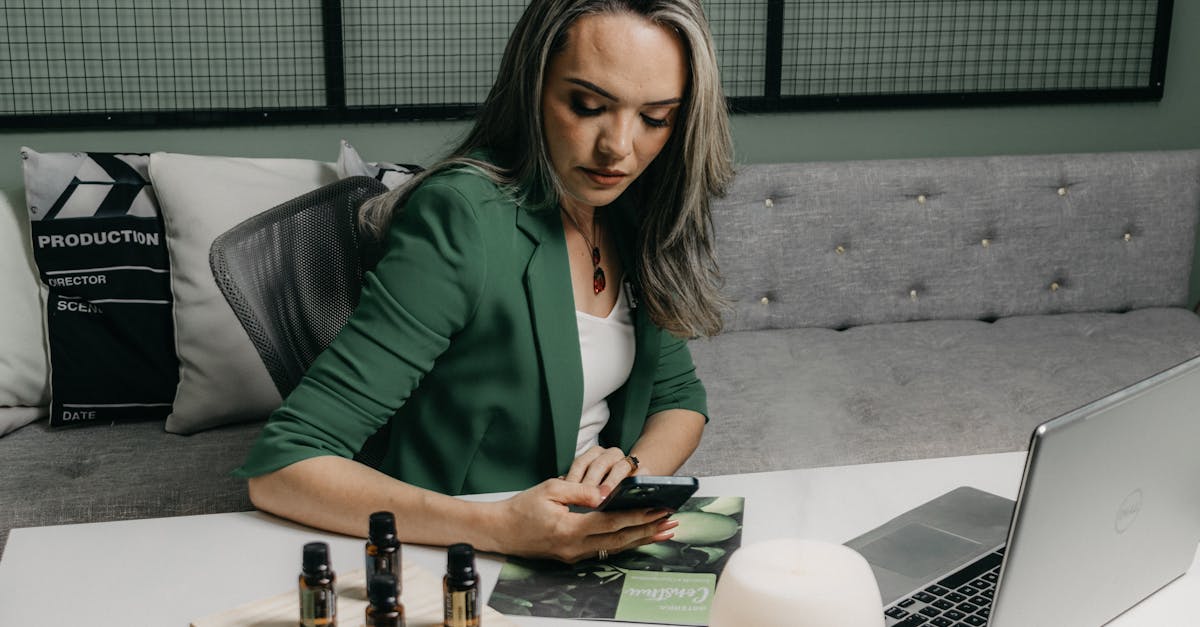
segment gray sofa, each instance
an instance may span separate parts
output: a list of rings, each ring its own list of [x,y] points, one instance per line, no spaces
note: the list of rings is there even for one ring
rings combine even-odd
[[[706,475],[992,452],[1022,450],[1035,424],[1200,353],[1200,319],[1186,307],[1200,205],[1200,151],[754,165],[742,167],[734,187],[714,211],[719,258],[732,304],[725,333],[690,345],[707,389],[712,417],[700,448],[680,472]],[[248,423],[185,436],[167,434],[155,422],[52,432],[40,422],[0,439],[0,547],[13,527],[250,510],[243,482],[228,475],[244,456],[261,423]]]
[[[1186,308],[1200,206],[1200,151],[766,165],[743,168],[734,188],[714,215],[721,265],[735,309],[724,334],[690,344],[709,394],[712,419],[699,450],[681,471],[713,474],[1022,450],[1036,424],[1200,353],[1200,319]]]

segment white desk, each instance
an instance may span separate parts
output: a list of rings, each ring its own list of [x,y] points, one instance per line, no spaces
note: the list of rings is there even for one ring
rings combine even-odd
[[[259,513],[224,514],[18,529],[12,531],[0,567],[0,625],[30,627],[86,624],[94,627],[142,625],[157,627],[179,625],[254,600],[292,590],[298,572],[302,544],[316,539],[330,542],[335,571],[347,571],[362,567],[362,540],[320,532]],[[746,496],[743,544],[781,537],[799,537],[844,542],[913,507],[960,485],[969,485],[1014,499],[1025,459],[1023,453],[1002,454],[702,478],[700,495]],[[1200,625],[1195,604],[1200,597],[1200,559],[1188,573],[1110,624],[1115,627]],[[444,570],[444,549],[405,545],[406,555],[437,574]],[[479,561],[485,595],[491,593],[502,561],[483,555]],[[518,623],[535,627],[603,624],[590,621],[517,618]]]

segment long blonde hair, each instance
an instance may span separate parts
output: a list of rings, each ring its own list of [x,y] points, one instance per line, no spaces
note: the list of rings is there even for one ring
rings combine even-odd
[[[551,57],[565,46],[570,26],[582,16],[603,13],[632,13],[675,31],[687,49],[690,74],[686,94],[670,139],[658,156],[622,197],[632,197],[638,219],[636,278],[649,316],[657,325],[680,337],[712,336],[721,330],[725,302],[720,293],[720,276],[714,251],[710,205],[712,198],[723,194],[733,176],[732,145],[726,101],[720,84],[717,60],[709,25],[698,0],[532,0],[508,40],[495,83],[480,110],[472,130],[448,157],[411,180],[406,186],[370,200],[362,210],[364,225],[378,235],[384,233],[396,208],[402,207],[411,193],[425,178],[449,168],[467,167],[492,180],[530,210],[553,209],[565,190],[554,172],[543,133],[541,104],[545,70]],[[489,162],[471,155],[486,149]]]

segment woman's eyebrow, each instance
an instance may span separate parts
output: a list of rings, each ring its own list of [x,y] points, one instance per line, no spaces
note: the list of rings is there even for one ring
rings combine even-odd
[[[574,78],[566,78],[568,82],[578,85],[614,102],[619,102],[619,99],[602,88],[586,80]],[[668,99],[644,103],[644,106],[664,106],[682,103],[682,98],[671,98]]]

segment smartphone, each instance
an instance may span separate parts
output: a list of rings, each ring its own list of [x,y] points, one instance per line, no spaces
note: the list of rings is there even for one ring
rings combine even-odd
[[[681,507],[699,487],[698,479],[694,477],[656,476],[632,476],[624,479],[595,510],[600,511],[614,511],[645,508],[662,508],[674,511]]]

